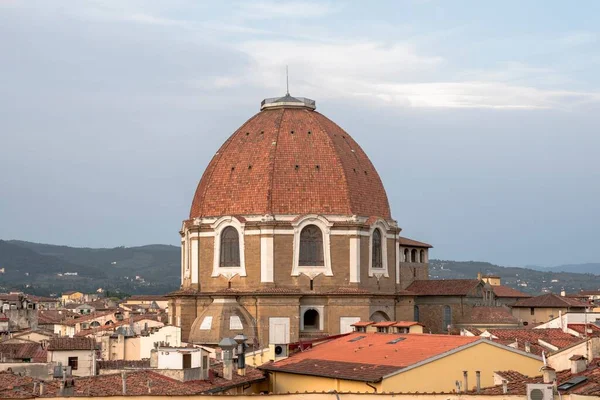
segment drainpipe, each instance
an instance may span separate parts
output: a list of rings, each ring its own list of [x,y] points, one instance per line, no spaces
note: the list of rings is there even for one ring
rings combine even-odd
[[[374,393],[377,393],[378,392],[376,387],[372,385],[368,382],[366,382],[366,385],[370,387],[374,390]]]

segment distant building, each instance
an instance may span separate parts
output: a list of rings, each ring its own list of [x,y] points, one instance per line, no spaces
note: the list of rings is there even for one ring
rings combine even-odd
[[[88,376],[96,374],[96,352],[98,348],[95,340],[87,338],[74,338],[62,337],[60,338],[54,338],[49,341],[47,348],[47,361],[50,363],[59,364],[65,367],[70,367],[72,376]]]
[[[563,297],[552,293],[548,293],[542,295],[517,301],[512,307],[512,314],[526,325],[533,324],[540,324],[558,317],[562,314],[569,312],[585,312],[591,305],[569,297]]]
[[[83,298],[84,294],[82,292],[74,291],[68,291],[62,293],[61,298],[62,303],[65,304],[77,302],[80,302]]]
[[[521,299],[529,298],[530,296],[512,288],[500,284],[500,279],[496,277],[488,278],[479,277],[480,279],[417,280],[406,289],[415,295],[414,306],[414,320],[420,322],[424,325],[427,332],[438,333],[444,333],[459,329],[466,326],[495,326],[495,324],[506,325],[515,325],[515,319],[506,315],[506,307],[514,304]]]

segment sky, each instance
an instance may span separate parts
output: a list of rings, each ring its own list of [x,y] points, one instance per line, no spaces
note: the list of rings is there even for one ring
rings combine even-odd
[[[317,109],[349,132],[368,154],[384,181],[393,214],[406,236],[433,244],[431,258],[486,261],[509,266],[600,262],[600,38],[600,1],[388,1],[242,1],[236,2],[129,0],[0,0],[0,238],[89,247],[133,246],[154,243],[178,244],[181,221],[187,218],[192,197],[204,169],[220,145],[259,108],[261,99],[285,94],[285,65],[289,66],[290,94],[316,99]]]

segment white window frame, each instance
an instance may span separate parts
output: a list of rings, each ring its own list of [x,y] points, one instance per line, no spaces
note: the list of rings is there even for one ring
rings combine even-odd
[[[388,262],[387,244],[388,238],[388,233],[389,226],[384,220],[378,220],[370,226],[369,240],[369,263],[368,276],[372,277],[376,274],[380,274],[385,277],[389,277]],[[376,229],[380,229],[382,244],[381,248],[382,250],[382,268],[373,268],[373,234]]]
[[[322,216],[318,215],[307,215],[292,224],[294,230],[293,249],[293,267],[291,275],[294,276],[298,276],[304,274],[308,276],[312,279],[320,274],[327,276],[333,276],[330,253],[330,239],[332,223]],[[300,236],[303,228],[309,225],[315,225],[320,229],[323,237],[323,248],[324,266],[303,266],[299,265],[300,247]]]
[[[211,277],[217,277],[222,275],[230,279],[237,274],[241,277],[247,277],[245,265],[244,238],[245,224],[241,222],[236,218],[232,216],[226,216],[220,218],[211,225],[211,228],[214,229],[214,246],[213,269]],[[239,241],[240,267],[220,267],[221,243],[221,234],[224,229],[231,226],[236,229],[238,233]]]

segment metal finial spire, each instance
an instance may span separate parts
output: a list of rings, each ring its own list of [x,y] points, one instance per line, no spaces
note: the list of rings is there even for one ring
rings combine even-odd
[[[288,69],[288,65],[286,65],[286,95],[289,95],[289,78]]]

